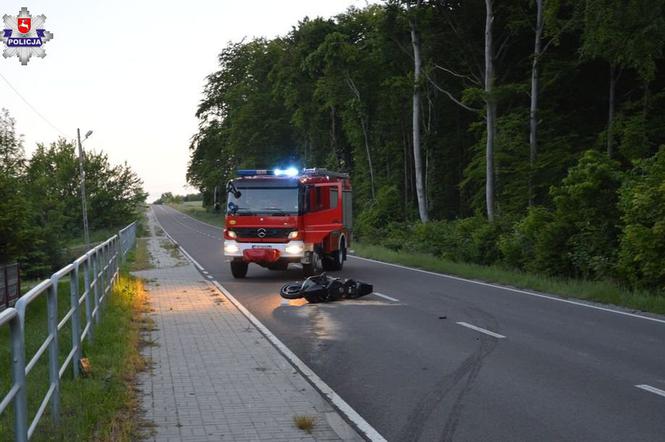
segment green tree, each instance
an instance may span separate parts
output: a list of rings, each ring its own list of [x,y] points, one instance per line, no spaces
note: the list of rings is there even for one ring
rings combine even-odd
[[[665,212],[665,145],[651,158],[638,161],[635,167],[629,174],[622,186],[620,192],[620,206],[622,214],[622,220],[625,226],[621,235],[620,243],[618,268],[621,275],[634,286],[652,288],[665,289]]]
[[[551,189],[555,206],[553,222],[560,225],[562,232],[569,232],[565,248],[559,251],[568,257],[575,275],[587,278],[611,276],[615,265],[619,231],[618,191],[621,181],[619,163],[596,151],[586,151],[575,167],[571,168],[568,175],[559,186]]]
[[[198,114],[200,126],[191,143],[187,180],[202,192],[205,206],[212,203],[214,189],[224,185],[236,167],[261,168],[290,164],[333,168],[351,173],[358,235],[400,249],[406,231],[418,238],[411,246],[455,259],[486,263],[500,260],[526,270],[594,278],[615,277],[618,241],[624,222],[617,209],[617,191],[630,164],[652,156],[665,141],[665,82],[662,43],[663,0],[507,1],[394,0],[360,9],[352,8],[333,18],[302,19],[288,34],[272,39],[258,39],[229,44],[220,52],[218,69],[207,78]],[[608,66],[615,67],[613,89],[612,107],[604,81]],[[610,147],[612,157],[584,151],[600,143]],[[478,214],[485,212],[496,220],[489,226]],[[420,73],[416,73],[415,41],[420,61]],[[423,208],[431,222],[420,225]],[[416,145],[420,145],[420,161],[415,160]]]
[[[16,258],[23,246],[28,235],[25,219],[28,209],[26,197],[23,187],[23,175],[25,171],[25,159],[21,136],[16,135],[15,126],[15,121],[6,109],[2,109],[0,116],[0,263],[5,263]]]
[[[609,66],[608,116],[606,135],[607,152],[610,157],[614,155],[614,135],[613,130],[616,102],[616,86],[625,68],[634,69],[644,81],[650,81],[654,77],[656,69],[656,59],[661,56],[665,39],[665,2],[661,0],[587,0],[584,4],[584,28],[581,51],[584,59],[603,59]]]

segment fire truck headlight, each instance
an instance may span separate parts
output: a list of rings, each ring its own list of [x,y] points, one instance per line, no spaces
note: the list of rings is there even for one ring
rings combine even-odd
[[[231,242],[226,242],[224,246],[224,250],[226,253],[233,254],[238,252],[239,250],[238,246],[235,243]]]
[[[229,238],[233,238],[233,239],[237,238],[237,235],[235,231],[231,230],[227,230],[227,235]]]
[[[299,232],[297,231],[293,231],[288,234],[288,239],[294,239],[298,238],[299,234]]]
[[[301,254],[303,251],[303,246],[300,244],[292,244],[287,246],[286,246],[285,250],[287,254],[296,255]]]

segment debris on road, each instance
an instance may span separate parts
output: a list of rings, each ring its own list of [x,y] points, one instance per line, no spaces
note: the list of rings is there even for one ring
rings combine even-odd
[[[343,299],[354,299],[373,293],[373,285],[351,279],[332,278],[323,273],[317,276],[312,276],[301,282],[289,283],[284,285],[280,290],[280,295],[286,299],[295,299],[304,298],[311,303],[315,303],[335,301]]]

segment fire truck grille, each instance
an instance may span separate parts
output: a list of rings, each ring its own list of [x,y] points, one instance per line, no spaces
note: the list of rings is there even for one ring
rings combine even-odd
[[[237,228],[233,229],[237,234],[239,238],[246,239],[250,238],[269,239],[284,239],[288,238],[288,234],[294,229],[274,228]]]

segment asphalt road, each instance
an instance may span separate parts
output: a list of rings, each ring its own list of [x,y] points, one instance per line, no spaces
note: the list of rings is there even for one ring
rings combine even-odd
[[[485,441],[496,440],[665,441],[665,318],[651,320],[549,298],[351,257],[340,274],[374,283],[376,294],[358,300],[312,305],[295,300],[285,305],[279,295],[279,288],[287,281],[302,279],[297,269],[276,273],[251,264],[247,280],[234,280],[223,256],[221,230],[193,219],[165,206],[152,206],[162,227],[217,280],[364,418],[389,441],[434,440]]]

